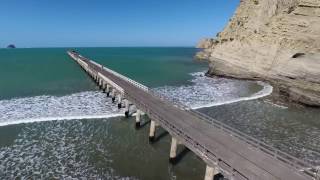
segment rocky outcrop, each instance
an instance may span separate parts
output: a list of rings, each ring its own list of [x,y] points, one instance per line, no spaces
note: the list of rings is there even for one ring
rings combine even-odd
[[[315,106],[320,106],[320,0],[241,0],[238,8],[235,14],[222,32],[218,33],[216,38],[212,38],[201,41],[197,47],[205,49],[197,54],[197,58],[210,60],[209,75],[218,75],[239,78],[265,80],[271,82],[281,94],[292,100],[305,104]]]

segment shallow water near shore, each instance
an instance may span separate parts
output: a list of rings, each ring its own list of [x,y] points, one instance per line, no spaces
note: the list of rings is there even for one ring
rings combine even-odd
[[[123,117],[123,110],[119,110],[104,93],[100,92],[92,80],[72,61],[66,56],[65,49],[30,49],[0,50],[0,179],[13,179],[17,177],[43,179],[53,178],[124,179],[183,179],[190,180],[203,178],[205,165],[198,157],[182,148],[178,149],[185,155],[177,165],[170,165],[168,161],[170,142],[170,136],[161,129],[156,133],[159,137],[156,142],[151,145],[148,141],[149,118],[143,117],[146,126],[135,130],[134,123],[134,117],[127,119]],[[220,78],[209,78],[204,76],[207,64],[194,61],[192,57],[197,50],[192,48],[77,48],[80,53],[152,88],[172,100],[197,109],[227,124],[298,157],[311,162],[315,165],[320,165],[320,132],[319,109],[290,106],[285,108],[271,103],[262,98],[268,96],[272,91],[272,87],[266,83]]]

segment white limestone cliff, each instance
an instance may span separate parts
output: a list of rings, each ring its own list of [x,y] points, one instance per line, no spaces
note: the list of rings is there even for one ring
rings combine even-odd
[[[248,79],[254,79],[265,80],[271,82],[281,94],[294,101],[313,106],[320,106],[320,0],[241,0],[238,9],[223,31],[217,34],[218,37],[202,40],[197,47],[205,49],[195,56],[201,59],[208,59],[211,64],[207,75],[216,75]]]

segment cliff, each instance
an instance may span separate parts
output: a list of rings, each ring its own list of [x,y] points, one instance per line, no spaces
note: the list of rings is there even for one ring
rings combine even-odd
[[[205,49],[195,56],[199,59],[207,59],[210,61],[209,75],[216,75],[233,77],[238,78],[266,80],[273,84],[280,93],[291,100],[313,106],[320,106],[320,0],[241,0],[238,9],[223,31],[217,34],[218,37],[202,40],[197,47]]]

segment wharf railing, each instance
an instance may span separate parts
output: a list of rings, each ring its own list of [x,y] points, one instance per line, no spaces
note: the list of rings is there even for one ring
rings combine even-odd
[[[142,109],[143,109],[148,116],[152,119],[159,121],[162,126],[169,132],[176,136],[180,141],[182,141],[185,146],[192,150],[201,157],[208,163],[210,164],[214,164],[218,165],[219,168],[222,173],[227,177],[231,179],[234,178],[241,180],[243,180],[247,179],[246,176],[241,173],[235,169],[230,165],[215,155],[215,153],[211,152],[211,150],[200,143],[195,139],[194,139],[187,134],[183,131],[175,126],[171,122],[164,118],[158,113],[149,108],[148,105],[145,104],[129,94],[130,93],[125,93],[126,96]]]
[[[150,93],[166,102],[173,104],[177,107],[181,109],[189,112],[195,116],[207,122],[214,127],[223,131],[226,133],[243,141],[255,148],[267,154],[272,157],[281,161],[288,165],[289,167],[293,167],[295,170],[304,172],[306,175],[310,176],[316,180],[320,180],[320,167],[313,166],[312,163],[307,162],[303,160],[297,158],[274,147],[269,145],[264,142],[242,132],[213,118],[203,113],[193,109],[190,107],[183,104],[179,102],[179,99],[173,97],[169,98],[166,96],[153,90],[149,90]],[[319,156],[320,158],[320,154],[317,153]]]
[[[189,112],[195,116],[207,122],[214,127],[223,131],[231,136],[233,136],[245,142],[255,148],[284,163],[298,171],[302,172],[316,180],[320,180],[320,167],[313,167],[312,164],[288,154],[259,140],[225,124],[205,114],[198,111],[194,110],[187,106],[179,102],[179,100],[175,98],[170,98],[133,80],[95,62],[81,56],[77,56],[88,61],[89,61],[97,66],[114,75],[137,87],[150,94],[162,100],[169,105],[173,105],[181,109]],[[183,134],[186,136],[183,132],[178,131],[171,125],[159,115],[151,110],[142,102],[137,102],[138,100],[129,94],[125,92],[125,94],[136,101],[136,103],[145,108],[148,114],[154,116],[159,120],[163,121],[163,123],[168,124],[168,128],[169,128],[177,134]],[[203,152],[207,152],[206,156],[211,157],[209,156],[215,157],[215,155],[206,148],[202,146]],[[221,160],[219,160],[221,167],[224,167],[222,164],[225,164],[225,167],[231,166]],[[239,172],[238,172],[239,176],[246,177]],[[196,145],[199,149],[199,144],[196,143],[192,146]],[[185,141],[191,140],[189,136]],[[232,171],[236,171],[233,168]],[[196,142],[195,140],[192,141]]]
[[[142,84],[135,81],[125,76],[124,76],[121,74],[106,67],[91,60],[89,61],[99,67],[101,67],[106,71],[124,80],[137,87],[147,92],[148,92],[149,88],[146,86],[142,85]]]
[[[80,59],[85,59],[83,60],[89,61],[93,64],[99,67],[100,67],[106,71],[126,81],[127,82],[128,82],[133,85],[147,92],[148,92],[149,88],[146,86],[131,79],[121,74],[106,67],[96,62],[82,56],[78,54],[71,52],[67,52],[70,54],[75,58],[75,57]]]

